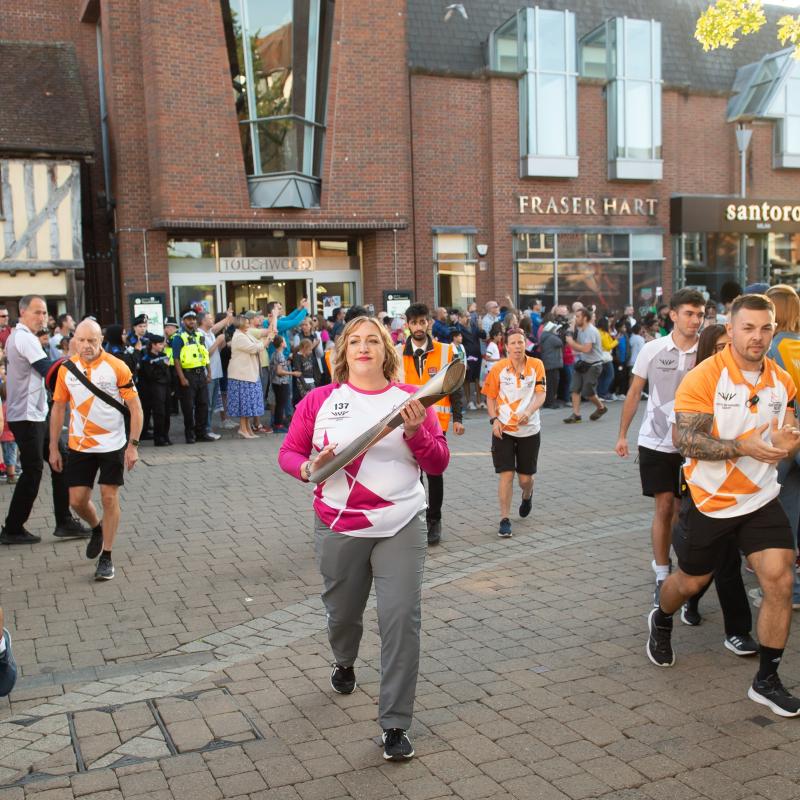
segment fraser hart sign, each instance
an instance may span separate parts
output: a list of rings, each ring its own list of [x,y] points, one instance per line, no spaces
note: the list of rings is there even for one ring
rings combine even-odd
[[[526,214],[586,216],[638,216],[655,217],[659,201],[654,198],[631,198],[576,196],[551,196],[517,195],[519,214]]]

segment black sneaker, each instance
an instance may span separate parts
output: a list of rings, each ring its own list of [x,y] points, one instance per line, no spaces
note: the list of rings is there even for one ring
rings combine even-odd
[[[77,519],[73,517],[69,517],[68,519],[57,523],[55,530],[53,532],[53,536],[60,538],[76,537],[85,538],[91,536],[91,530],[85,526]]]
[[[403,761],[412,758],[415,752],[406,731],[398,728],[384,730],[382,737],[384,745],[384,751],[383,756],[385,760],[394,761]]]
[[[519,507],[519,516],[523,518],[527,517],[530,513],[532,509],[532,493],[531,496],[527,499],[523,497],[522,501]]]
[[[582,417],[573,413],[569,417],[564,419],[563,422],[566,424],[574,424],[582,422]]]
[[[440,543],[441,539],[442,527],[441,520],[429,520],[427,524],[427,541],[428,545],[436,545]]]
[[[110,557],[103,557],[101,556],[98,562],[94,577],[96,581],[104,580],[106,581],[114,579],[115,573],[114,567]]]
[[[724,641],[724,646],[738,656],[747,656],[756,654],[758,651],[758,645],[749,633],[742,635],[734,635],[726,637]]]
[[[748,689],[748,697],[752,700],[768,707],[776,714],[783,717],[793,717],[800,716],[800,700],[789,693],[782,684],[778,674],[774,673],[763,680],[754,679],[752,686]]]
[[[32,534],[23,528],[19,533],[15,533],[7,532],[4,527],[0,532],[0,544],[11,545],[29,545],[41,542],[41,537]]]
[[[335,692],[342,694],[349,694],[353,693],[357,685],[354,669],[353,667],[344,667],[337,664],[333,664],[330,680],[330,685]]]
[[[0,637],[5,641],[5,650],[0,656],[0,697],[6,697],[13,689],[17,679],[17,665],[11,649],[11,638],[7,629],[0,629]]]
[[[696,605],[692,602],[688,602],[683,605],[681,612],[681,619],[684,624],[691,626],[696,626],[700,625],[702,621],[702,617]]]
[[[91,537],[86,548],[86,555],[87,559],[93,560],[99,556],[102,551],[103,539],[102,530],[93,530],[91,532]]]
[[[647,655],[651,662],[660,667],[671,667],[675,662],[675,655],[671,644],[672,622],[670,618],[668,626],[655,626],[654,617],[659,609],[655,608],[651,610],[648,618],[649,636],[646,648]]]
[[[509,518],[501,519],[498,531],[498,536],[502,538],[509,538],[513,536],[512,531],[511,524]]]

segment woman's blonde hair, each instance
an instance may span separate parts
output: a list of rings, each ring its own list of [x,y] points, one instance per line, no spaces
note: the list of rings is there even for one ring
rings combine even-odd
[[[347,362],[347,341],[354,329],[366,321],[373,324],[379,337],[384,345],[385,353],[383,367],[384,377],[390,382],[398,380],[400,359],[391,338],[384,325],[376,318],[365,316],[358,316],[349,321],[345,326],[341,334],[337,337],[335,353],[333,360],[333,380],[337,383],[346,383],[349,377],[349,370]]]
[[[245,325],[246,322],[249,327],[250,321],[245,315],[237,315],[234,319],[234,326],[237,330],[241,330]]]
[[[766,296],[772,301],[775,307],[776,327],[777,332],[783,331],[800,332],[800,297],[794,288],[788,285],[780,284],[772,287],[766,292]]]

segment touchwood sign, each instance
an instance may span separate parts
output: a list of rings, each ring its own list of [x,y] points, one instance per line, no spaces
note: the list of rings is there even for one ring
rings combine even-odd
[[[288,272],[313,271],[315,267],[314,258],[310,257],[220,257],[218,267],[219,272],[230,274],[255,273]]]

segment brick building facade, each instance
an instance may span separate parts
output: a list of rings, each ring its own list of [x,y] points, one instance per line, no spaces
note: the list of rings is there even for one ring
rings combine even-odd
[[[173,313],[196,301],[215,311],[232,302],[239,309],[278,299],[290,307],[305,295],[314,295],[319,308],[363,302],[385,309],[389,294],[454,305],[511,295],[515,303],[540,295],[548,303],[578,299],[614,306],[651,303],[681,284],[701,285],[714,295],[726,279],[799,279],[800,225],[751,222],[731,229],[670,218],[675,196],[739,194],[739,154],[730,102],[749,74],[739,69],[778,49],[773,25],[726,53],[703,54],[690,35],[703,3],[687,0],[668,4],[651,0],[544,0],[519,23],[531,27],[517,36],[519,68],[493,63],[493,31],[533,2],[464,3],[464,12],[425,0],[82,0],[7,2],[0,12],[3,39],[73,43],[98,145],[86,173],[84,224],[87,306],[106,321],[131,315],[135,303],[158,314]],[[659,102],[660,140],[640,174],[634,159],[611,159],[608,105],[616,81],[583,65],[585,36],[610,19],[656,20],[657,53],[663,66],[649,84]],[[574,110],[565,125],[574,127],[575,151],[560,159],[520,150],[535,105],[545,96],[520,95],[525,74],[546,86],[529,35],[566,11],[568,57],[561,86],[575,86]],[[776,157],[776,121],[772,111],[735,116],[753,131],[747,154],[747,196],[800,203],[800,173],[785,145],[783,162]],[[796,74],[787,66],[771,90],[778,91]],[[545,138],[552,120],[538,118]]]

